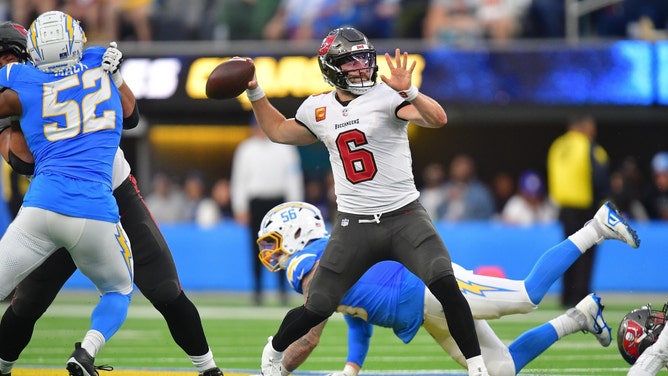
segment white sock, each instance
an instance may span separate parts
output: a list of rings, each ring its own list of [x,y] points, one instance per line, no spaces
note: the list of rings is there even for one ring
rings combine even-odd
[[[470,375],[473,371],[477,371],[486,370],[486,368],[482,355],[479,355],[474,357],[466,359],[467,364],[467,368],[469,371]]]
[[[593,221],[587,224],[579,230],[574,233],[567,238],[572,241],[580,251],[582,253],[586,252],[590,248],[595,245],[598,244],[604,240],[603,236],[599,236],[596,226]]]
[[[548,323],[553,326],[557,334],[559,339],[565,336],[582,330],[581,324],[574,318],[565,313],[549,321]]]
[[[217,367],[213,357],[212,351],[209,349],[207,353],[203,355],[197,356],[189,356],[192,363],[198,372],[202,372]]]
[[[8,361],[1,359],[0,360],[0,374],[9,374],[11,371],[16,361]]]
[[[99,352],[106,342],[105,338],[99,331],[95,330],[89,330],[86,334],[84,338],[81,343],[81,347],[85,349],[92,357],[96,357],[96,354]]]

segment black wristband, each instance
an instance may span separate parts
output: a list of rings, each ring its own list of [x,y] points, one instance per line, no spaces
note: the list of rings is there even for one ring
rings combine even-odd
[[[139,113],[136,101],[135,104],[133,111],[130,115],[130,116],[124,118],[123,121],[123,129],[130,129],[134,128],[138,125],[139,119]]]
[[[9,159],[8,163],[16,173],[29,176],[34,174],[35,164],[26,162],[21,159],[17,156],[16,156],[10,149],[8,153]]]

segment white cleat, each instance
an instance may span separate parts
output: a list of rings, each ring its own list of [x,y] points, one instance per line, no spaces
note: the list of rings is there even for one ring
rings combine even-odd
[[[602,346],[606,347],[609,346],[612,340],[611,329],[607,324],[603,317],[602,313],[604,306],[601,304],[600,299],[595,293],[591,293],[579,302],[575,307],[568,310],[567,315],[573,318],[580,324],[583,331],[588,332],[594,335]]]
[[[272,340],[274,338],[270,336],[267,341],[262,353],[261,366],[261,374],[264,376],[281,376],[282,372],[282,363],[283,353],[275,351],[272,345]]]
[[[628,224],[615,205],[612,201],[608,201],[600,207],[594,216],[594,220],[598,226],[599,234],[605,239],[616,239],[624,242],[634,248],[638,248],[640,244],[640,240],[635,230]]]

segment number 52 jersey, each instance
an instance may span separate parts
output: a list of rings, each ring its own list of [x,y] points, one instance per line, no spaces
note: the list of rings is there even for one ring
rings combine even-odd
[[[44,73],[31,65],[14,63],[0,69],[0,86],[17,91],[22,107],[20,121],[21,127],[35,160],[35,173],[24,199],[24,206],[33,206],[71,216],[114,222],[119,220],[118,210],[112,191],[111,179],[114,156],[119,145],[122,127],[122,110],[120,94],[107,73],[100,68],[104,47],[92,47],[85,50],[79,64],[59,72]]]

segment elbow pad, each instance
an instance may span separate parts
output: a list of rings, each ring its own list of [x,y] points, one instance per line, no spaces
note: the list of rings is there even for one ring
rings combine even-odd
[[[17,156],[10,150],[8,154],[9,155],[9,159],[8,163],[16,173],[29,176],[34,174],[35,164],[26,162],[21,159]]]
[[[123,121],[123,129],[130,129],[134,128],[138,125],[139,119],[139,113],[137,105],[137,103],[136,102],[133,111],[129,116],[124,118]]]

